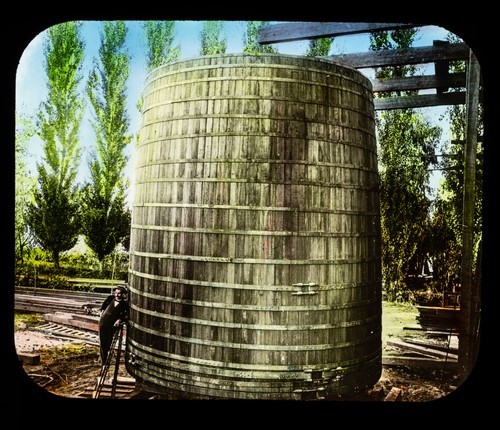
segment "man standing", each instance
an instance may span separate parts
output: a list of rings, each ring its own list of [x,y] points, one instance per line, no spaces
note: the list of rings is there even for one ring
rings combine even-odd
[[[114,289],[114,293],[108,296],[101,305],[100,311],[101,313],[99,323],[100,354],[101,362],[101,366],[104,366],[109,352],[114,335],[118,326],[127,321],[129,313],[129,304],[127,298],[126,300],[127,289],[125,285],[119,285]]]

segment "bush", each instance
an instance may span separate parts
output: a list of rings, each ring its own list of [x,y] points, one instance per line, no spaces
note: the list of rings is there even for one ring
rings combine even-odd
[[[47,288],[71,290],[89,290],[89,285],[79,285],[69,282],[69,278],[108,279],[115,279],[126,280],[128,276],[128,271],[129,253],[121,249],[107,257],[103,263],[102,268],[99,261],[89,249],[82,252],[76,252],[72,250],[62,254],[60,260],[60,266],[58,271],[55,270],[54,265],[49,254],[43,250],[38,248],[33,248],[27,253],[28,255],[23,264],[16,265],[15,270],[15,279],[16,285]]]

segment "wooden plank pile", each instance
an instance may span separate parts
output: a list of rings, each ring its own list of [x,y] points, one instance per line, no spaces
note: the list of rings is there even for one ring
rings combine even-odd
[[[409,366],[413,368],[419,367],[429,369],[436,369],[453,368],[457,366],[458,360],[458,348],[428,343],[411,339],[400,340],[400,339],[387,340],[387,346],[396,348],[403,351],[403,354],[391,355],[383,355],[383,366]]]
[[[427,344],[422,343],[410,340],[405,341],[399,340],[388,340],[387,343],[389,346],[393,346],[407,350],[429,358],[436,359],[454,361],[458,359],[457,351],[451,349],[447,350],[441,347],[433,345]]]
[[[51,313],[44,314],[44,319],[49,322],[61,324],[68,326],[91,331],[94,332],[98,332],[98,317],[87,315],[81,315],[63,312],[57,312]]]
[[[433,330],[451,332],[455,333],[459,331],[460,317],[460,309],[451,307],[441,307],[417,306],[419,313],[417,320],[422,327],[427,330]]]
[[[22,311],[38,313],[66,312],[74,314],[89,314],[92,307],[99,307],[108,294],[104,293],[59,290],[42,288],[16,287],[14,297],[15,311]]]

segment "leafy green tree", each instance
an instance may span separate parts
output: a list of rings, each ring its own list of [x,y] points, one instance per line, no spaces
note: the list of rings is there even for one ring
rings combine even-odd
[[[243,52],[256,54],[263,53],[277,53],[278,49],[271,44],[262,45],[258,43],[258,30],[267,25],[268,25],[269,21],[247,21],[247,27],[245,32],[243,36],[243,41],[244,45]]]
[[[59,257],[60,253],[73,247],[77,240],[80,228],[79,208],[76,200],[77,194],[76,179],[80,153],[79,139],[78,135],[84,111],[84,104],[78,90],[78,85],[82,78],[81,68],[84,55],[84,43],[81,37],[81,24],[77,22],[69,22],[52,26],[47,32],[44,48],[48,95],[46,101],[42,103],[38,115],[37,132],[44,144],[44,161],[37,164],[38,174],[38,187],[34,189],[34,201],[28,205],[27,220],[29,227],[39,244],[52,255],[56,269],[59,269]]]
[[[147,53],[146,57],[147,63],[147,71],[149,72],[153,69],[162,65],[170,63],[179,59],[181,54],[181,49],[179,45],[173,46],[176,22],[174,21],[146,21],[143,23],[143,27],[146,37],[146,45]]]
[[[370,38],[370,49],[375,51],[395,49],[403,50],[411,47],[417,34],[417,30],[413,27],[408,29],[398,29],[390,31],[380,31],[371,33]],[[414,65],[399,65],[389,67],[377,68],[376,73],[377,78],[397,78],[414,75],[418,67]],[[405,94],[409,95],[413,92],[405,92]],[[386,98],[392,94],[386,93]],[[399,93],[395,93],[391,95],[399,95]]]
[[[317,39],[313,39],[309,41],[308,48],[306,52],[306,56],[311,57],[324,57],[328,56],[331,46],[333,42],[334,38],[321,38]]]
[[[82,195],[83,217],[83,231],[88,245],[96,254],[100,262],[115,249],[118,244],[127,240],[130,229],[130,214],[126,206],[125,197],[128,184],[124,172],[128,159],[125,150],[132,139],[128,133],[129,119],[126,110],[126,86],[129,75],[129,57],[125,49],[127,27],[123,21],[110,21],[102,23],[101,42],[98,62],[94,57],[94,66],[90,73],[87,83],[87,92],[94,113],[93,126],[96,138],[96,149],[92,152],[89,165],[91,181],[85,185]]]
[[[155,68],[178,60],[181,55],[181,51],[180,44],[174,47],[173,43],[175,35],[175,21],[145,21],[142,25],[146,39],[146,68],[148,73]],[[143,97],[142,94],[137,103],[138,110],[142,113]],[[136,136],[136,144],[138,144],[139,136]]]
[[[450,216],[451,211],[450,204],[451,200],[446,195],[448,192],[441,187],[438,190],[436,201],[433,203],[434,208],[431,223],[431,230],[430,253],[433,259],[433,280],[442,286],[442,291],[455,291],[460,279],[461,257],[461,242],[457,240],[456,234],[452,220]]]
[[[226,52],[227,44],[226,39],[224,33],[224,21],[204,21],[200,37],[201,37],[201,46],[200,55],[212,55],[223,54]]]
[[[408,274],[417,272],[419,268],[411,263],[423,263],[426,249],[421,247],[427,242],[431,201],[427,196],[430,164],[435,161],[434,157],[435,147],[441,135],[441,128],[433,127],[411,109],[383,112],[379,129],[380,155],[380,170],[381,182],[380,193],[382,240],[382,258],[385,287],[391,299],[396,300],[398,291]]]
[[[28,155],[27,151],[27,147],[29,140],[35,133],[35,126],[27,116],[16,114],[15,156],[15,251],[16,261],[22,265],[26,248],[30,245],[30,236],[28,233],[27,216],[29,203],[31,200],[32,190],[35,184],[28,170],[26,160]]]
[[[72,189],[65,185],[59,183],[56,175],[50,174],[44,168],[39,168],[38,188],[34,194],[34,203],[29,206],[28,218],[28,223],[34,234],[38,243],[47,251],[51,254],[56,269],[59,269],[60,252],[71,249],[77,242],[81,221],[80,214],[80,208],[78,202],[78,191],[76,188]]]
[[[430,213],[431,201],[427,196],[429,191],[430,166],[436,163],[435,149],[441,135],[441,129],[431,125],[424,117],[413,109],[399,109],[381,112],[377,120],[379,139],[379,156],[381,183],[380,194],[382,239],[382,262],[384,287],[390,300],[396,300],[401,296],[406,275],[419,271],[429,249]],[[372,33],[370,45],[372,50],[405,49],[411,46],[416,34],[416,29],[397,30]],[[417,69],[413,66],[396,66],[377,70],[376,74],[378,78],[402,77],[414,74]]]

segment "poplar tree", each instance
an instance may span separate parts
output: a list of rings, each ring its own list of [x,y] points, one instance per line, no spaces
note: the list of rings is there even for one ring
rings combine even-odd
[[[162,65],[170,63],[179,59],[181,54],[181,49],[179,45],[174,46],[175,29],[176,23],[175,21],[145,21],[142,26],[146,37],[146,53],[147,71],[149,72],[153,69]]]
[[[427,196],[429,189],[430,165],[436,163],[435,150],[441,134],[441,128],[433,126],[419,113],[412,108],[383,111],[378,119],[379,162],[381,182],[380,193],[382,244],[382,266],[384,287],[390,300],[408,299],[405,295],[405,280],[408,274],[414,274],[421,270],[426,255],[430,226],[430,214],[431,202]],[[416,33],[416,29],[400,29],[396,30],[371,33],[370,46],[371,50],[404,49],[409,48],[413,43]],[[416,66],[394,66],[376,70],[376,77],[381,78],[399,78],[412,75],[416,72]],[[410,91],[403,95],[412,95]],[[392,95],[402,95],[400,92]]]
[[[82,78],[81,68],[84,55],[84,43],[80,35],[81,24],[76,21],[56,25],[48,29],[44,47],[44,64],[47,77],[47,100],[41,104],[37,119],[36,131],[43,143],[44,161],[37,163],[38,179],[38,186],[34,188],[33,202],[28,205],[27,222],[38,243],[52,255],[56,269],[59,269],[59,253],[70,249],[76,244],[81,225],[76,182],[77,172],[80,156],[79,130],[84,111],[84,105],[78,90],[78,85]]]
[[[309,41],[308,48],[306,52],[306,56],[311,57],[324,57],[328,56],[331,46],[333,42],[334,38],[321,38],[317,39],[313,39]]]
[[[145,21],[142,25],[146,40],[146,69],[148,73],[155,68],[178,60],[181,55],[181,50],[180,45],[173,46],[176,22],[174,21]],[[143,97],[142,94],[137,103],[138,110],[142,113]],[[137,144],[140,138],[137,135],[136,142]]]
[[[246,30],[243,36],[243,43],[244,45],[243,52],[256,54],[263,53],[277,53],[278,49],[274,46],[270,44],[263,45],[258,43],[258,31],[263,27],[269,24],[269,21],[247,21],[247,25]]]
[[[126,110],[126,86],[129,75],[130,59],[124,48],[128,31],[124,21],[109,21],[103,23],[100,33],[101,41],[98,59],[94,58],[94,63],[87,82],[87,92],[93,111],[93,119],[92,123],[96,138],[95,149],[92,153],[89,164],[91,181],[85,185],[83,196],[83,230],[88,246],[94,251],[102,266],[104,258],[113,252],[118,244],[128,243],[131,216],[125,201],[128,184],[124,174],[128,158],[125,151],[132,139],[128,133],[129,119]]]
[[[204,21],[200,37],[201,39],[201,43],[200,56],[210,55],[225,54],[227,46],[226,38],[224,34],[224,21]]]

